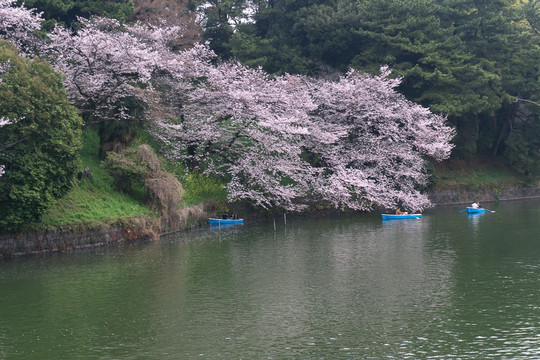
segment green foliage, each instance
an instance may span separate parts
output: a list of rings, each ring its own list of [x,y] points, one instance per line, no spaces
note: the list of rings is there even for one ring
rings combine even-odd
[[[113,183],[116,188],[123,192],[133,192],[133,189],[144,187],[148,205],[151,207],[161,211],[163,215],[168,215],[177,209],[181,203],[184,190],[180,182],[172,175],[162,170],[161,162],[149,145],[140,145],[136,148],[131,148],[127,149],[120,154],[112,152],[108,154],[102,166],[110,173],[113,178]]]
[[[122,22],[126,21],[128,17],[132,15],[134,11],[134,6],[132,0],[39,0],[18,0],[19,5],[24,4],[28,8],[34,8],[43,13],[43,17],[49,21],[56,21],[64,24],[70,26],[77,22],[77,17],[81,17],[88,18],[93,15],[103,16],[116,19]]]
[[[92,174],[90,178],[76,181],[75,186],[62,198],[56,201],[42,217],[41,226],[59,226],[94,223],[92,222],[109,223],[122,218],[129,218],[140,215],[152,215],[151,210],[145,206],[143,196],[135,197],[115,191],[112,185],[113,179],[100,165],[99,150],[99,137],[96,131],[89,127],[85,127],[83,133],[83,147],[80,153],[80,169],[89,168]]]
[[[0,63],[10,62],[9,70],[1,76],[3,81],[0,85],[0,116],[17,121],[0,129],[0,162],[6,166],[6,173],[0,179],[0,230],[14,230],[19,228],[23,223],[38,220],[45,210],[52,204],[53,200],[63,196],[73,184],[74,175],[77,170],[82,122],[75,108],[69,103],[59,74],[53,71],[49,65],[41,61],[20,58],[14,48],[6,42],[0,41]]]
[[[540,175],[540,137],[537,135],[540,133],[539,124],[533,122],[522,126],[511,134],[506,144],[506,148],[504,152],[505,158],[509,164],[521,173],[527,176],[532,180],[537,179]]]
[[[296,38],[305,40],[309,45],[301,50],[310,63],[317,64],[319,69],[314,69],[312,65],[310,71],[320,72],[322,66],[329,66],[342,72],[346,71],[350,64],[365,44],[357,29],[361,19],[356,3],[351,1],[332,1],[303,8],[298,11],[293,29]]]
[[[113,179],[113,184],[120,192],[128,192],[132,191],[133,187],[138,185],[142,186],[147,173],[147,166],[137,158],[135,149],[128,149],[122,154],[113,152],[109,152],[103,163],[103,168],[109,172]]]
[[[202,202],[210,202],[225,203],[227,200],[227,192],[224,183],[218,179],[210,177],[197,173],[190,173],[184,177],[182,182],[185,190],[184,199],[187,205],[191,205],[198,204]]]
[[[187,206],[197,205],[203,203],[223,203],[227,202],[227,193],[224,180],[214,177],[210,177],[200,173],[187,170],[185,166],[179,163],[168,161],[166,165],[168,171],[174,174],[181,182],[184,189],[184,201]]]
[[[199,8],[199,10],[203,12],[205,16],[205,27],[204,40],[211,40],[211,48],[223,57],[230,58],[229,43],[234,32],[231,22],[241,17],[243,10],[248,3],[244,0],[211,0],[207,1],[199,0],[189,0],[191,9]]]

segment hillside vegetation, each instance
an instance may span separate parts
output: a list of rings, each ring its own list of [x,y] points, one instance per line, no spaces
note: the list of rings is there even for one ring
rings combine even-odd
[[[537,185],[540,178],[540,104],[539,59],[540,0],[498,2],[418,0],[399,2],[390,0],[238,1],[231,7],[223,3],[156,1],[74,1],[62,7],[54,0],[32,1],[0,0],[0,230],[97,227],[142,217],[155,223],[180,220],[196,206],[225,207],[227,203],[243,203],[267,211],[303,211],[313,206],[364,211],[385,208],[404,207],[420,211],[431,205],[427,192],[451,188],[482,189]]]
[[[80,156],[80,169],[89,168],[91,173],[91,177],[76,180],[72,189],[62,198],[55,202],[49,210],[44,214],[40,223],[30,224],[27,229],[52,228],[73,228],[96,227],[117,222],[121,220],[142,216],[158,219],[161,214],[147,205],[144,188],[139,188],[129,193],[122,193],[113,186],[114,179],[102,166],[102,161],[99,157],[99,138],[97,132],[87,126],[83,132],[83,146]],[[216,180],[194,173],[185,174],[185,168],[166,161],[162,159],[167,164],[170,171],[177,174],[182,183],[184,190],[184,207],[196,206],[203,203],[212,204],[225,203],[227,196],[223,185]]]
[[[539,185],[537,181],[531,182],[530,179],[517,172],[508,166],[501,160],[494,159],[488,156],[479,156],[467,161],[461,160],[449,160],[435,165],[436,182],[434,190],[441,189],[457,189],[464,188],[468,189],[489,188],[503,188],[515,185],[522,186],[534,186]]]
[[[83,133],[83,146],[80,156],[80,169],[89,168],[91,172],[91,177],[75,180],[75,185],[63,198],[59,200],[43,215],[42,222],[43,226],[52,226],[83,223],[102,222],[111,222],[120,218],[141,215],[157,216],[150,209],[145,206],[143,191],[137,196],[123,194],[115,190],[112,186],[113,179],[101,166],[101,162],[99,158],[99,139],[96,132],[87,127]]]

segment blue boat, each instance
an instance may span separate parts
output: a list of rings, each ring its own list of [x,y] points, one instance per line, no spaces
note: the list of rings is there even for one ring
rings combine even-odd
[[[476,214],[483,213],[487,210],[485,208],[481,208],[467,207],[467,212],[470,214]]]
[[[224,225],[237,224],[241,224],[245,221],[242,219],[225,219],[213,218],[209,218],[209,223],[212,225]]]
[[[420,219],[422,216],[422,214],[399,214],[401,215],[395,214],[382,214],[382,219],[385,220],[396,220],[415,219]]]

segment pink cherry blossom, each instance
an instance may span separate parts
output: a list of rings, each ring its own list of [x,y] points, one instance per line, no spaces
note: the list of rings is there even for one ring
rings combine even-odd
[[[335,82],[288,75],[271,78],[259,69],[250,69],[239,64],[223,63],[203,69],[204,81],[184,89],[181,122],[159,121],[153,133],[167,145],[169,157],[189,163],[207,173],[230,177],[227,187],[230,200],[248,199],[259,206],[268,208],[277,206],[292,210],[302,209],[310,201],[328,203],[335,207],[368,210],[378,207],[392,207],[398,204],[411,209],[420,210],[430,205],[429,200],[419,189],[427,185],[428,177],[424,167],[424,156],[442,160],[450,155],[453,130],[447,126],[443,117],[432,114],[429,110],[408,101],[394,90],[400,79],[388,79],[388,68],[383,68],[379,77],[369,76],[352,71]],[[318,158],[317,162],[309,161],[308,157]]]
[[[41,13],[38,13],[33,10],[26,9],[23,5],[19,7],[15,6],[16,0],[0,0],[0,38],[4,38],[15,44],[21,51],[21,55],[27,55],[35,50],[35,47],[38,41],[37,37],[33,36],[33,32],[40,29],[42,20]]]
[[[183,162],[193,169],[226,179],[229,200],[246,200],[265,208],[279,207],[290,210],[299,210],[312,203],[323,204],[343,209],[371,210],[378,207],[390,208],[398,205],[413,210],[421,210],[431,204],[423,191],[429,180],[425,165],[426,158],[439,161],[449,157],[454,130],[448,126],[444,117],[433,114],[428,109],[411,102],[395,90],[401,80],[390,76],[390,68],[382,67],[380,76],[371,76],[352,70],[335,81],[291,75],[271,76],[260,69],[253,69],[234,62],[220,62],[206,44],[198,44],[189,50],[173,52],[170,45],[185,30],[180,26],[123,25],[114,20],[101,18],[80,19],[82,26],[75,33],[58,26],[49,36],[49,41],[37,46],[29,34],[39,26],[40,15],[20,7],[12,7],[13,1],[0,0],[0,34],[22,47],[30,45],[65,75],[65,86],[69,97],[88,121],[104,121],[131,117],[124,100],[133,99],[145,105],[144,124],[163,145],[164,152],[171,160]],[[27,21],[16,22],[17,15]]]

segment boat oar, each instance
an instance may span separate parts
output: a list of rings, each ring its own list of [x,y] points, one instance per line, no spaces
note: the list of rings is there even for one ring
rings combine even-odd
[[[486,209],[484,207],[485,211],[488,211],[492,213],[496,212],[493,210]]]
[[[467,210],[466,208],[462,210],[459,212],[461,213]]]

